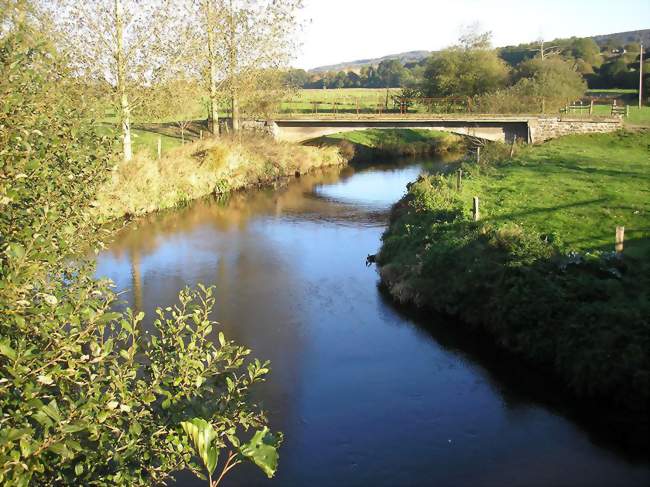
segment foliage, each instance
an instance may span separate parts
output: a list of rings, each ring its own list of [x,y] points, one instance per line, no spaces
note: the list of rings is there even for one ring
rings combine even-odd
[[[568,102],[580,98],[586,90],[586,84],[579,73],[575,71],[569,63],[558,57],[553,57],[542,59],[538,57],[523,62],[519,65],[515,76],[516,82],[513,86],[480,97],[478,101],[481,110],[494,113],[503,112],[513,113],[520,112],[540,112],[543,103],[544,111],[555,113]]]
[[[41,2],[44,8],[49,10],[59,32],[57,39],[60,49],[65,51],[78,76],[88,82],[98,83],[108,88],[106,96],[110,98],[114,108],[119,115],[124,159],[128,161],[133,157],[130,127],[132,116],[136,115],[151,102],[152,96],[158,92],[148,88],[153,84],[159,84],[176,74],[179,56],[186,45],[178,39],[183,26],[183,18],[181,11],[165,0],[153,0],[143,3],[130,0],[100,0],[89,2],[78,0],[65,0],[55,3]]]
[[[457,191],[452,177],[429,177],[412,184],[407,195],[394,209],[378,260],[383,281],[395,298],[455,315],[471,326],[485,329],[498,345],[556,373],[576,396],[607,401],[623,410],[646,411],[648,406],[650,314],[650,284],[648,214],[643,209],[645,195],[637,186],[648,170],[648,133],[637,133],[566,137],[543,146],[524,149],[511,161],[506,155],[489,167],[464,164],[463,190]],[[626,247],[622,257],[612,253],[615,226],[626,226]],[[472,222],[469,207],[473,195],[480,196],[482,221]]]
[[[255,91],[262,85],[266,86],[268,94],[288,87],[283,83],[275,83],[274,90],[268,90],[269,71],[276,71],[276,76],[281,77],[280,68],[286,68],[295,48],[295,32],[298,26],[297,13],[302,6],[302,0],[198,0],[189,2],[193,7],[190,21],[199,27],[195,29],[202,34],[201,41],[193,44],[199,53],[194,59],[198,72],[202,73],[207,85],[213,110],[217,103],[217,87],[230,103],[233,130],[239,130],[240,107],[241,99],[248,98],[250,105],[255,99]]]
[[[38,28],[32,28],[27,14],[8,19],[2,10],[0,24],[7,28],[0,37],[0,180],[0,428],[0,482],[4,485],[152,485],[168,481],[174,471],[185,468],[200,470],[191,460],[191,448],[179,423],[196,416],[205,418],[231,448],[239,448],[238,434],[252,428],[266,432],[266,417],[247,401],[248,387],[262,380],[268,371],[267,364],[245,360],[250,351],[224,339],[208,316],[214,302],[211,288],[181,291],[177,305],[157,310],[157,317],[145,331],[143,315],[114,311],[115,297],[108,281],[92,279],[92,266],[82,257],[94,248],[100,248],[103,231],[96,226],[90,207],[97,188],[105,182],[112,156],[110,139],[102,138],[75,90],[77,78],[67,74],[66,65]]]
[[[396,60],[384,60],[378,66],[377,73],[383,85],[388,88],[391,87],[397,87],[401,86],[406,75],[406,70],[400,61]]]
[[[575,59],[579,59],[592,66],[598,68],[602,63],[602,58],[600,54],[600,49],[594,40],[590,38],[573,38],[567,49],[569,55]]]
[[[489,44],[486,38],[473,39],[465,38],[462,45],[441,51],[430,58],[425,70],[422,91],[426,96],[438,97],[443,96],[471,96],[478,95],[504,87],[508,79],[508,69],[506,65],[498,56],[497,52],[489,48]]]

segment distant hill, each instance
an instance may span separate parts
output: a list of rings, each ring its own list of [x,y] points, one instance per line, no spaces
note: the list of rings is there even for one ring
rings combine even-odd
[[[610,41],[613,41],[624,45],[629,43],[642,41],[645,46],[650,46],[650,29],[624,32],[602,35],[591,36],[599,46],[604,45]]]
[[[395,59],[399,60],[403,63],[416,62],[428,57],[433,51],[418,50],[389,55],[378,58],[363,59],[330,65],[316,67],[308,71],[313,73],[347,70],[357,71],[361,68],[366,66],[377,65],[382,61]],[[623,45],[632,42],[639,42],[640,38],[646,46],[650,46],[650,29],[640,30],[592,36],[596,43],[601,46],[612,40]]]
[[[310,72],[318,73],[319,72],[333,71],[350,70],[357,70],[366,66],[376,65],[385,60],[390,60],[397,59],[403,63],[416,62],[426,58],[431,54],[431,51],[419,50],[421,51],[412,51],[389,55],[377,58],[364,59],[317,67],[310,70]]]

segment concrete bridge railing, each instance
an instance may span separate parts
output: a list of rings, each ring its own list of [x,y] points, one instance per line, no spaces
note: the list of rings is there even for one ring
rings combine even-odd
[[[278,119],[271,121],[247,122],[248,127],[271,133],[276,139],[294,142],[302,142],[312,139],[337,133],[369,129],[424,129],[450,132],[500,142],[524,141],[528,143],[538,143],[565,135],[581,133],[604,133],[619,130],[622,126],[622,117],[596,117],[502,116],[493,116],[455,117],[451,116],[432,118],[392,118],[388,117],[364,118],[344,118]]]

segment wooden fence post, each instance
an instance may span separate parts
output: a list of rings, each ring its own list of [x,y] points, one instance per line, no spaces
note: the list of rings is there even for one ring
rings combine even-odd
[[[462,186],[462,169],[458,169],[457,176],[457,190],[460,191]]]
[[[477,148],[477,164],[480,164],[480,150],[481,150],[480,146],[478,147]]]
[[[203,130],[200,130],[199,136],[200,140],[203,140]]]
[[[589,115],[592,115],[593,113],[594,102],[593,99],[590,100]]]
[[[477,197],[473,197],[473,220],[475,221],[479,221],[480,217],[479,208],[479,198]]]
[[[624,234],[625,228],[622,226],[617,226],[616,229],[616,238],[615,249],[616,253],[620,254],[623,252],[624,248]]]
[[[157,146],[157,156],[159,160],[161,159],[162,147],[162,141],[161,136],[158,137]]]

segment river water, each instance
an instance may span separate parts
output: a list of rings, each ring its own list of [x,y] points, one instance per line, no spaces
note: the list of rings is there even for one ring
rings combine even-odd
[[[291,485],[578,486],[650,486],[650,463],[645,455],[620,449],[612,438],[616,432],[584,420],[547,381],[495,352],[485,340],[463,334],[457,323],[441,317],[423,316],[396,307],[379,289],[376,269],[364,266],[366,256],[377,251],[391,205],[403,195],[406,185],[424,171],[439,170],[445,161],[408,162],[399,164],[336,168],[298,178],[283,187],[238,193],[223,201],[203,200],[185,208],[152,216],[124,229],[109,249],[99,255],[97,274],[112,278],[128,303],[152,316],[155,307],[173,304],[181,287],[200,283],[216,285],[217,303],[214,314],[226,336],[252,349],[255,357],[272,360],[270,377],[254,393],[268,411],[272,429],[285,432],[277,477],[270,481],[252,466],[238,467],[224,485]],[[206,483],[181,474],[177,485],[200,486]]]

